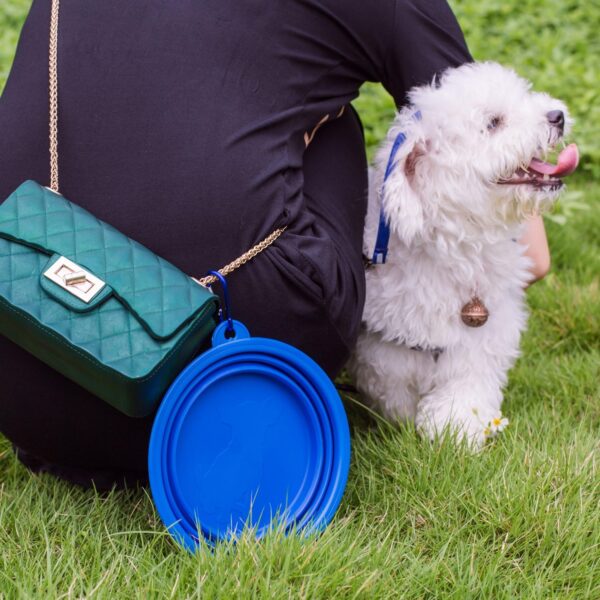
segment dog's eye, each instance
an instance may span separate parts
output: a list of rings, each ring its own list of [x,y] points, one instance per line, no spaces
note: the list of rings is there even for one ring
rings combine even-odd
[[[487,125],[488,132],[489,131],[493,131],[497,129],[503,122],[503,117],[498,115],[494,115],[489,121]]]

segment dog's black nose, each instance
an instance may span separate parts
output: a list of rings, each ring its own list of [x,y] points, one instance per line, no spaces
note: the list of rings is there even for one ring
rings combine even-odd
[[[565,118],[564,112],[560,110],[554,110],[547,113],[546,116],[550,124],[555,126],[561,130],[564,130]]]

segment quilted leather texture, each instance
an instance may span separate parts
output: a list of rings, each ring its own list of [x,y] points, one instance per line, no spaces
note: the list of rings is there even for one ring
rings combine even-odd
[[[19,331],[27,331],[22,344],[44,361],[44,351],[52,363],[51,355],[58,345],[69,354],[64,366],[53,366],[70,377],[102,397],[103,381],[114,376],[131,390],[131,380],[143,381],[145,390],[163,391],[169,380],[154,384],[149,379],[168,362],[169,377],[182,369],[209,333],[217,308],[217,298],[175,267],[62,197],[33,182],[26,182],[0,206],[0,331],[18,343]],[[80,312],[44,290],[40,281],[54,254],[64,255],[110,284],[110,290],[92,310]],[[77,379],[77,364],[93,365],[99,383],[91,385]],[[110,397],[104,398],[121,409],[126,401],[115,397],[114,386],[111,382]],[[142,414],[142,410],[129,405],[125,412]],[[196,347],[186,349],[187,355],[179,357],[182,347],[191,346],[191,339]],[[14,323],[20,319],[20,327],[15,335]],[[149,399],[143,398],[144,407]]]
[[[130,378],[143,376],[172,349],[181,335],[175,335],[165,342],[153,339],[132,314],[114,297],[104,303],[95,311],[86,314],[73,311],[49,297],[39,285],[39,274],[47,264],[47,256],[27,247],[0,238],[0,295],[15,307],[20,309],[79,348],[83,349],[109,367]]]
[[[172,335],[214,296],[174,266],[75,204],[30,180],[21,185],[0,207],[0,235],[35,248],[48,255],[55,254],[65,256],[88,270],[107,283],[153,336],[166,339]]]

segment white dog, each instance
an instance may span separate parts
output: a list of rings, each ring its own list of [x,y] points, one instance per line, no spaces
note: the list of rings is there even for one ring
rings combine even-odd
[[[391,231],[387,263],[368,268],[364,327],[350,365],[360,391],[388,417],[415,420],[418,430],[432,438],[448,427],[477,446],[506,421],[499,414],[508,371],[519,354],[519,338],[527,323],[524,290],[530,277],[531,260],[524,256],[525,248],[518,243],[526,217],[551,207],[563,186],[560,177],[575,171],[579,157],[574,143],[562,151],[555,166],[542,160],[571,127],[565,105],[545,94],[531,92],[530,85],[511,71],[495,63],[479,63],[448,70],[436,84],[412,89],[409,106],[398,113],[387,138],[378,153],[372,177],[364,245],[371,257],[381,215]],[[386,168],[391,172],[384,183]]]

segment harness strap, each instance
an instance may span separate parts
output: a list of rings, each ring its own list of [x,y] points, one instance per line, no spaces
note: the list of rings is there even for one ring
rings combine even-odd
[[[390,228],[389,223],[384,211],[383,202],[385,183],[392,173],[396,165],[395,159],[398,152],[401,147],[405,142],[407,138],[406,132],[402,131],[396,137],[394,141],[386,168],[380,196],[382,204],[381,203],[379,223],[374,252],[371,260],[371,264],[385,264],[388,252],[390,236]],[[421,120],[422,116],[420,111],[416,111],[412,116],[413,120],[417,121]]]

